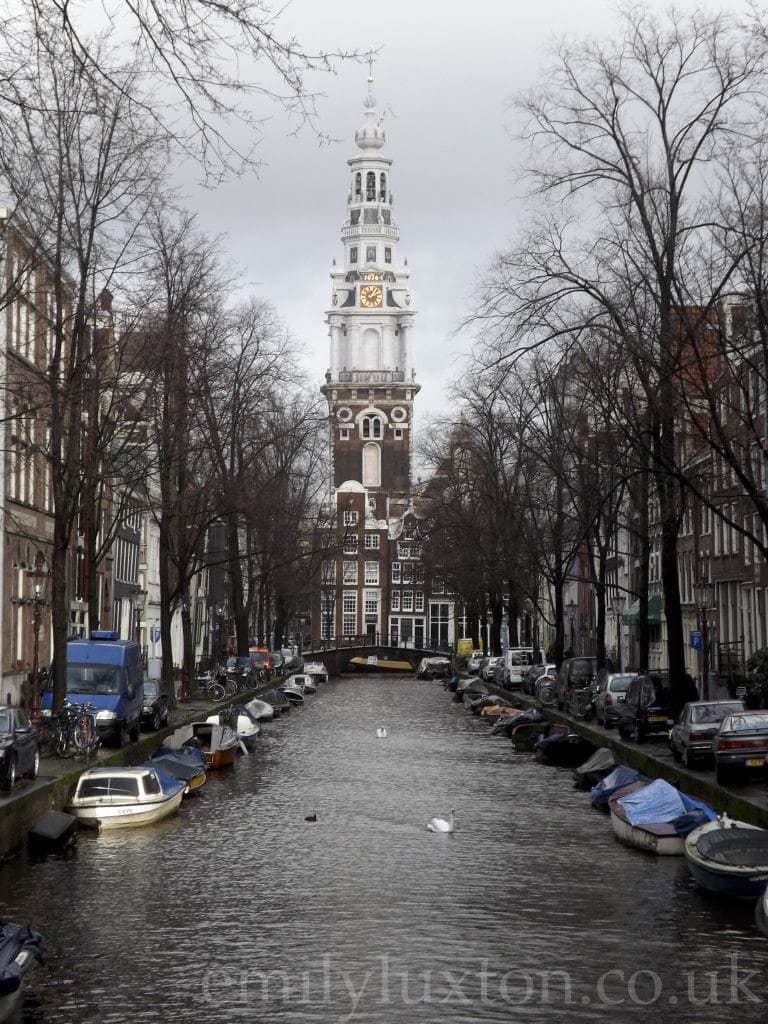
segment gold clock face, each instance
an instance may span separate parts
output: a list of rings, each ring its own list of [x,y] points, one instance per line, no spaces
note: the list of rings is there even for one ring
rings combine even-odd
[[[360,305],[366,308],[373,308],[382,306],[383,297],[382,288],[378,286],[370,285],[366,285],[360,289]]]

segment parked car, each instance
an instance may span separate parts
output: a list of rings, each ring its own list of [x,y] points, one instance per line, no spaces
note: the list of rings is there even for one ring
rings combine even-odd
[[[632,680],[636,677],[636,673],[615,673],[602,670],[598,675],[598,684],[595,699],[596,720],[607,728],[613,727],[619,718],[618,705],[623,703]]]
[[[8,706],[0,708],[0,788],[7,791],[12,790],[17,777],[26,775],[33,779],[37,777],[40,760],[38,736],[25,710],[21,708]]]
[[[650,672],[637,676],[631,682],[626,694],[624,702],[616,705],[618,730],[623,738],[630,738],[639,743],[643,742],[649,735],[667,734],[672,723],[672,692],[667,672]]]
[[[556,692],[557,678],[554,673],[548,673],[538,677],[536,681],[534,693],[535,698],[544,706],[554,706],[556,703]]]
[[[494,670],[499,663],[503,663],[503,658],[498,656],[493,656],[486,659],[484,664],[480,672],[481,677],[487,681],[490,681],[494,679]]]
[[[264,678],[270,678],[273,673],[273,663],[271,653],[265,648],[250,647],[249,652],[250,663],[255,675],[262,673]]]
[[[154,680],[145,680],[143,688],[143,703],[141,717],[141,723],[144,728],[153,731],[157,731],[162,727],[168,725],[169,715],[169,700],[167,695],[163,693],[158,682]]]
[[[534,653],[532,648],[521,648],[509,648],[506,652],[504,658],[504,685],[509,689],[521,688],[523,676],[534,661]]]
[[[669,734],[669,743],[675,761],[682,761],[686,767],[692,767],[696,764],[704,761],[711,762],[713,755],[712,744],[723,720],[727,715],[745,710],[743,701],[698,701],[685,704]]]
[[[570,690],[583,688],[594,679],[597,673],[597,658],[592,656],[579,656],[565,659],[560,666],[557,675],[556,691],[555,695],[557,707],[562,711],[570,699]]]
[[[538,663],[531,666],[525,673],[522,678],[522,689],[524,693],[533,695],[535,691],[535,686],[537,681],[541,676],[551,674],[556,675],[556,667],[554,663]]]
[[[279,673],[283,671],[285,664],[285,660],[283,655],[280,650],[276,650],[271,653],[271,657],[273,670],[277,673]]]
[[[478,674],[480,669],[481,663],[485,655],[483,651],[479,650],[476,650],[472,652],[467,664],[467,672],[470,674]]]
[[[279,650],[283,657],[286,669],[293,670],[299,668],[301,660],[299,656],[296,648],[283,647]]]
[[[712,742],[712,747],[716,768],[716,776],[719,783],[728,782],[737,774],[742,776],[751,770],[764,769],[768,755],[768,711],[753,711],[749,710],[730,714],[724,718]]]

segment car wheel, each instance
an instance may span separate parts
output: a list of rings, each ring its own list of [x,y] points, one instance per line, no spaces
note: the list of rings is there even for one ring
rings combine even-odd
[[[16,779],[16,761],[15,756],[11,756],[8,765],[5,777],[2,784],[2,789],[9,792],[13,789]]]
[[[140,727],[138,722],[128,729],[129,737],[132,742],[137,742],[139,738],[140,734]]]
[[[167,727],[169,723],[169,710],[167,706],[164,710],[162,718],[162,723],[163,727]]]
[[[155,710],[153,713],[152,720],[151,724],[153,732],[157,732],[161,727],[161,720],[159,711]]]
[[[644,739],[643,735],[638,722],[635,721],[632,726],[631,731],[631,737],[632,741],[638,744],[642,744]]]
[[[35,780],[38,776],[40,763],[40,753],[38,748],[34,754],[32,766],[28,774],[28,775],[31,780]]]
[[[696,763],[689,753],[688,749],[687,747],[683,749],[682,756],[682,762],[683,766],[687,769],[691,769],[696,767]]]

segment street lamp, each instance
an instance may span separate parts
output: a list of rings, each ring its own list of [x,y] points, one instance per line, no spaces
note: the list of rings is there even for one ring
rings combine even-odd
[[[621,619],[625,598],[624,596],[617,593],[612,599],[611,605],[616,621],[617,653],[619,672],[623,673],[624,669],[623,662],[623,655],[621,639]]]
[[[18,598],[18,604],[31,606],[33,611],[32,623],[33,627],[33,661],[31,687],[31,691],[28,703],[28,709],[29,715],[34,725],[38,726],[40,722],[40,707],[41,703],[39,661],[39,638],[43,609],[47,604],[45,590],[49,575],[48,571],[43,568],[43,562],[38,558],[35,569],[27,571],[26,575],[30,582],[30,596]]]
[[[714,605],[714,585],[703,579],[694,584],[693,589],[698,618],[700,624],[702,637],[702,656],[701,693],[703,699],[714,699],[714,695],[710,694],[709,649],[708,612]]]

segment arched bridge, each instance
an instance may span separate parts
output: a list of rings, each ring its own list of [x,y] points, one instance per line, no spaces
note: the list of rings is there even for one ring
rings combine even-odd
[[[387,637],[379,634],[372,634],[365,636],[347,637],[329,640],[315,640],[303,649],[302,654],[305,661],[318,660],[324,662],[330,675],[337,675],[347,671],[355,671],[354,667],[350,668],[350,663],[353,658],[358,658],[408,662],[414,671],[422,658],[440,656],[451,657],[452,651],[449,646],[439,644],[415,647],[411,644],[390,644]],[[375,672],[375,663],[371,667]]]

